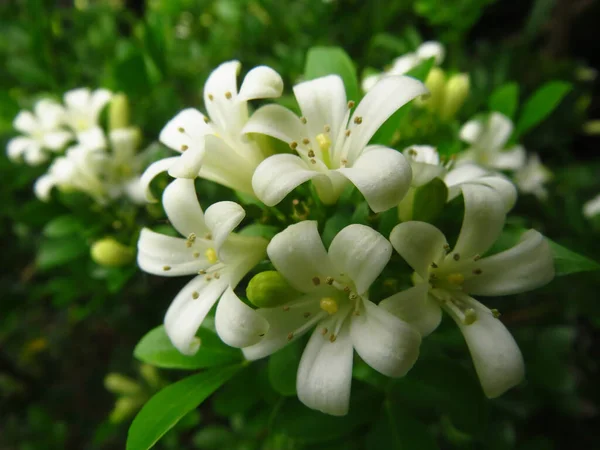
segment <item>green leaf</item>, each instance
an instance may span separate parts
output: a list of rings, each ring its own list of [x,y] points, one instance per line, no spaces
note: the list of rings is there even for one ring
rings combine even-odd
[[[152,397],[144,406],[134,419],[128,433],[126,450],[146,450],[154,446],[158,440],[188,413],[194,409],[234,375],[243,366],[237,365],[215,368],[206,371],[186,378],[168,386]]]
[[[514,83],[508,83],[501,86],[494,90],[489,99],[488,104],[490,111],[498,112],[513,120],[518,105],[519,95],[519,84],[512,82]]]
[[[322,234],[322,239],[326,247],[328,248],[336,234],[340,232],[343,228],[351,223],[351,216],[338,212],[329,218],[325,223],[324,228]]]
[[[338,47],[312,47],[308,52],[305,66],[304,75],[307,81],[332,74],[337,74],[342,78],[346,91],[347,99],[357,101],[361,98],[356,72],[356,69],[353,62],[343,49]]]
[[[88,252],[88,247],[84,240],[74,236],[57,239],[49,239],[42,242],[36,260],[36,264],[40,270],[47,270],[65,264],[82,256]]]
[[[238,373],[214,395],[211,401],[212,409],[215,413],[225,418],[237,414],[244,413],[258,403],[261,399],[261,390],[256,388],[257,384],[257,375],[255,366],[248,366]],[[248,386],[254,386],[250,390]]]
[[[570,83],[562,81],[553,81],[547,83],[541,87],[528,98],[523,107],[516,126],[516,134],[521,135],[537,125],[552,113],[564,97],[573,87]]]
[[[161,325],[148,332],[135,347],[134,356],[141,361],[161,368],[174,369],[197,369],[217,366],[239,361],[241,356],[240,351],[224,344],[213,331],[201,327],[197,334],[201,341],[200,348],[195,355],[187,356],[182,354],[174,347],[166,334],[164,327]]]
[[[445,206],[448,195],[448,189],[445,183],[439,178],[434,178],[433,180],[416,190],[414,196],[412,216],[412,220],[431,222],[439,215]]]
[[[548,239],[553,254],[556,273],[556,276],[561,276],[579,272],[594,271],[600,269],[600,264],[584,256],[570,250]]]
[[[282,231],[278,227],[270,225],[266,225],[258,223],[253,223],[243,228],[238,234],[246,236],[255,236],[262,237],[269,240],[273,238],[279,231]]]
[[[268,375],[269,381],[274,390],[284,396],[296,396],[296,380],[297,372],[304,344],[301,340],[299,340],[287,345],[269,357],[268,365]]]
[[[59,238],[63,237],[77,233],[81,230],[82,226],[77,217],[70,215],[64,215],[56,218],[47,223],[43,230],[43,234],[48,237],[53,238]]]

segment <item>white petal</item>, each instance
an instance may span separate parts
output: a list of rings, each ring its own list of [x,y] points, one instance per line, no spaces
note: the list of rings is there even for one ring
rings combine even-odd
[[[489,398],[494,398],[499,396],[507,390],[521,382],[524,376],[524,364],[522,355],[513,337],[500,320],[496,319],[488,310],[474,300],[471,305],[477,313],[477,320],[470,325],[465,325],[459,320],[455,320],[461,330],[469,348],[477,373],[485,394]]]
[[[254,112],[246,124],[243,129],[243,133],[256,133],[265,134],[281,140],[287,143],[296,142],[300,142],[305,133],[305,127],[297,116],[291,111],[279,105],[266,105]]]
[[[434,226],[428,223],[415,221],[410,221],[399,224],[395,227],[390,234],[390,241],[394,248],[411,267],[424,279],[428,279],[428,270],[433,262],[438,263],[442,256],[446,254],[444,247],[447,244],[446,239],[442,232]]]
[[[243,125],[247,119],[247,110],[246,103],[237,100],[237,79],[241,66],[240,61],[228,61],[218,66],[209,76],[205,84],[204,91],[204,104],[212,121],[214,121],[219,128],[230,134],[234,135],[240,132]]]
[[[36,180],[34,187],[34,191],[36,195],[40,200],[44,201],[48,201],[50,197],[51,190],[56,184],[56,179],[52,176],[47,174],[43,175]]]
[[[111,99],[113,94],[109,90],[103,89],[97,89],[92,93],[90,101],[91,101],[90,107],[93,112],[94,117],[94,121],[97,121],[100,112],[107,104]]]
[[[183,151],[183,148],[193,149],[199,146],[204,147],[203,135],[214,133],[213,127],[205,122],[205,116],[197,110],[193,108],[181,110],[174,118],[169,121],[161,131],[159,139],[165,145],[177,151]]]
[[[356,108],[349,123],[348,128],[351,132],[348,156],[348,161],[354,161],[367,145],[372,137],[384,122],[397,110],[416,97],[428,93],[427,89],[423,83],[413,78],[405,76],[386,76],[381,79],[365,96]],[[354,122],[356,117],[361,117],[363,121],[359,124]]]
[[[177,179],[168,185],[163,194],[163,206],[169,220],[175,229],[183,236],[187,238],[192,233],[202,237],[208,230],[205,224],[203,212],[198,200],[194,184],[194,180],[184,179]]]
[[[269,325],[266,319],[239,299],[229,286],[222,296],[217,307],[215,319],[216,331],[223,342],[230,346],[238,348],[250,346],[259,342],[269,329]]]
[[[462,227],[456,244],[453,251],[454,254],[459,254],[461,258],[469,258],[479,254],[484,254],[496,240],[502,231],[505,220],[505,204],[499,194],[489,187],[484,185],[464,184],[462,188],[465,207],[465,212]]]
[[[475,164],[467,163],[455,168],[448,172],[444,179],[445,182],[449,188],[460,185],[465,182],[472,181],[483,176],[488,175],[489,171]]]
[[[376,84],[380,79],[382,75],[380,74],[373,74],[367,76],[363,78],[361,85],[362,90],[366,93],[367,92],[375,86]]]
[[[84,110],[88,108],[90,101],[90,90],[87,88],[78,88],[69,91],[65,93],[63,98],[65,103],[69,109]]]
[[[410,165],[404,156],[399,151],[382,146],[369,146],[359,157],[350,168],[341,168],[336,170],[349,179],[359,190],[363,194],[371,209],[375,212],[381,212],[398,205],[409,189],[412,177],[412,171]]]
[[[28,135],[33,134],[38,130],[40,126],[37,121],[35,117],[31,112],[27,111],[20,111],[13,121],[13,127],[17,130],[23,133]]]
[[[526,154],[525,149],[519,145],[505,151],[501,151],[494,153],[489,165],[497,169],[504,170],[517,170],[523,167],[526,162]]]
[[[183,354],[191,355],[196,353],[201,344],[195,335],[202,322],[212,307],[229,285],[224,278],[207,282],[203,276],[198,276],[191,280],[177,295],[171,304],[166,314],[164,322],[166,332],[174,346]]]
[[[33,139],[26,137],[19,136],[10,140],[7,144],[7,155],[11,160],[15,161],[20,159],[27,150],[29,148],[34,146],[39,147],[38,143]]]
[[[459,132],[459,136],[462,141],[472,144],[478,140],[482,133],[484,128],[483,122],[480,120],[470,120],[464,124]]]
[[[338,273],[344,273],[354,282],[358,294],[365,294],[370,286],[381,273],[391,257],[392,247],[388,240],[379,233],[368,226],[357,224],[353,224],[344,228],[334,237],[329,249],[329,256],[332,263],[337,269]]]
[[[343,126],[342,122],[347,110],[346,94],[342,79],[336,75],[330,75],[323,77],[308,81],[303,82],[294,86],[293,90],[303,115],[307,120],[304,137],[311,139],[314,148],[318,148],[318,143],[313,139],[323,132],[325,126],[329,126],[334,134]]]
[[[502,199],[505,206],[505,212],[510,211],[514,206],[517,200],[517,190],[514,184],[508,179],[500,174],[496,175],[491,174],[491,175],[480,178],[476,180],[476,184],[482,184],[488,186],[498,193]]]
[[[60,125],[64,118],[65,113],[64,108],[53,100],[45,99],[38,101],[34,107],[35,114],[44,130],[54,130]]]
[[[256,99],[275,98],[281,96],[283,89],[283,81],[281,77],[276,71],[269,67],[265,66],[258,66],[248,72],[244,79],[238,95],[238,101],[246,101]]]
[[[274,266],[294,288],[302,292],[308,292],[314,289],[313,278],[318,277],[324,278],[333,275],[334,271],[318,231],[316,221],[303,221],[296,224],[288,226],[285,230],[279,233],[272,239],[267,248],[267,252]]]
[[[476,145],[486,151],[492,151],[492,152],[500,150],[506,145],[512,133],[514,127],[509,118],[498,112],[492,112],[487,121],[484,132],[480,135]]]
[[[245,211],[239,204],[229,201],[223,201],[213,204],[205,211],[205,222],[212,235],[217,253],[229,235],[241,222],[245,216]]]
[[[482,273],[465,281],[463,286],[465,291],[477,295],[506,295],[524,292],[531,290],[546,284],[553,279],[555,273],[552,252],[547,240],[538,231],[530,230],[523,234],[518,244],[510,249],[483,259],[476,263],[476,267],[481,269]]]
[[[182,178],[193,179],[198,177],[204,158],[205,152],[203,139],[202,142],[198,142],[195,146],[187,149],[170,168],[168,172],[171,177],[178,178]]]
[[[583,206],[583,215],[589,219],[596,216],[596,215],[600,214],[600,195],[597,196],[590,200],[586,202]]]
[[[387,376],[394,377],[400,377],[406,374],[418,359],[421,335],[412,327],[387,311],[366,300],[363,303],[365,308],[359,316],[352,315],[350,331],[354,348],[361,358],[374,369]]]
[[[43,138],[45,147],[54,150],[59,150],[63,148],[72,137],[71,133],[64,131],[57,131],[44,134]]]
[[[315,409],[328,414],[340,416],[348,413],[352,375],[353,353],[352,341],[348,330],[345,326],[338,335],[336,340],[332,342],[320,333],[318,329],[314,331],[303,353],[298,370],[297,379],[297,391],[299,400],[311,409]]]
[[[419,64],[419,60],[418,56],[414,53],[409,53],[404,55],[393,60],[392,67],[386,75],[402,75],[404,74]]]
[[[288,194],[295,188],[301,184],[319,175],[319,173],[310,169],[308,165],[300,157],[289,154],[278,154],[270,157],[263,161],[256,169],[252,178],[252,186],[257,197],[268,206],[273,206],[279,203]]]
[[[411,165],[413,175],[411,185],[415,187],[423,186],[431,181],[437,177],[442,177],[446,171],[445,167],[438,165],[434,165],[426,163],[412,162]]]
[[[24,161],[28,164],[32,166],[39,165],[47,161],[49,157],[47,153],[42,150],[39,146],[35,145],[29,147],[24,154]]]
[[[173,164],[174,164],[178,161],[179,157],[174,157],[164,158],[155,162],[148,166],[142,175],[141,180],[141,184],[144,190],[147,201],[152,202],[156,202],[157,200],[152,194],[150,189],[150,185],[152,181],[155,177],[161,173],[169,170]]]
[[[391,313],[416,328],[422,336],[427,336],[439,326],[442,318],[442,311],[437,302],[428,295],[429,288],[428,283],[422,283],[398,293],[381,301],[378,306],[383,309]]]
[[[105,148],[107,144],[105,135],[101,127],[96,126],[88,129],[84,131],[77,133],[77,137],[79,144],[87,148],[92,149],[101,149]]]
[[[434,56],[435,60],[435,64],[437,65],[441,64],[444,60],[445,56],[445,51],[444,46],[440,43],[436,41],[426,41],[419,46],[416,51],[417,56],[422,60],[428,59]]]

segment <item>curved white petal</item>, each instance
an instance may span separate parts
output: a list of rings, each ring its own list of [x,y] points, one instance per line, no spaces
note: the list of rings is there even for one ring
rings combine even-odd
[[[212,307],[229,285],[225,279],[206,281],[205,276],[197,276],[188,283],[177,295],[171,304],[165,316],[164,323],[166,332],[174,346],[182,353],[188,355],[195,354],[201,345],[200,340],[195,335],[202,322]]]
[[[351,132],[348,156],[348,161],[354,161],[367,145],[372,137],[384,122],[397,110],[416,97],[428,93],[427,89],[423,83],[413,78],[405,76],[386,76],[381,79],[365,96],[357,106],[349,122],[348,128]],[[360,124],[356,124],[358,116],[363,120]]]
[[[268,135],[288,143],[294,142],[299,143],[306,133],[305,127],[297,116],[290,110],[280,105],[267,105],[260,108],[252,114],[241,132],[246,133],[258,133]]]
[[[443,176],[446,170],[443,166],[417,162],[412,162],[411,165],[413,175],[411,185],[415,187],[423,186],[433,180],[434,178]]]
[[[97,89],[91,94],[90,105],[91,110],[95,121],[97,121],[100,112],[107,104],[111,99],[113,95],[111,91],[104,89]]]
[[[408,53],[397,58],[393,60],[391,69],[385,74],[390,75],[402,75],[404,74],[419,64],[419,57],[414,53]]]
[[[351,321],[350,332],[354,349],[364,361],[380,373],[390,377],[400,377],[406,374],[418,359],[421,336],[413,327],[369,301],[365,300],[363,304],[365,308],[359,316],[352,315]]]
[[[478,140],[484,128],[483,122],[480,120],[470,120],[464,124],[459,132],[459,136],[462,141],[472,144]]]
[[[526,162],[526,152],[523,146],[518,145],[507,150],[494,153],[489,163],[491,167],[501,170],[517,170],[523,167]]]
[[[51,190],[56,184],[56,179],[51,175],[47,174],[43,175],[37,179],[34,185],[34,191],[36,195],[40,200],[44,201],[48,201],[50,197]]]
[[[378,306],[405,321],[417,329],[422,336],[427,336],[439,326],[442,318],[442,311],[438,303],[428,295],[429,287],[428,283],[422,283],[393,295],[381,301]]]
[[[510,119],[502,114],[497,112],[492,112],[484,126],[484,130],[475,144],[483,150],[493,152],[499,151],[504,148],[512,133],[514,127]]]
[[[238,96],[238,101],[246,101],[255,99],[274,98],[281,96],[283,89],[283,81],[280,75],[274,70],[267,66],[258,66],[249,71],[242,83]]]
[[[199,146],[203,148],[204,144],[202,137],[208,134],[214,134],[213,127],[206,122],[206,117],[200,112],[192,107],[181,111],[166,124],[159,136],[159,140],[168,147],[181,152],[185,149],[194,149]]]
[[[102,149],[106,147],[107,143],[106,138],[101,127],[96,126],[77,133],[77,138],[80,145],[90,149]]]
[[[505,212],[510,211],[514,206],[517,200],[517,190],[514,184],[508,179],[501,175],[489,175],[475,180],[476,183],[488,186],[494,190],[495,192],[499,194],[503,201],[505,206]]]
[[[53,100],[43,99],[35,104],[34,108],[35,114],[44,130],[55,130],[61,123],[63,121],[65,112],[63,107]]]
[[[155,162],[148,166],[144,172],[141,177],[140,182],[145,193],[146,199],[149,202],[156,202],[157,200],[152,194],[150,189],[150,185],[153,179],[162,172],[166,172],[178,161],[179,157],[178,156],[174,157],[164,158]]]
[[[378,73],[376,74],[372,74],[367,76],[363,78],[361,85],[362,90],[366,93],[367,92],[375,86],[376,84],[380,79],[382,75]]]
[[[39,125],[35,116],[31,112],[27,111],[20,111],[17,115],[13,121],[13,127],[17,130],[25,134],[30,135],[35,133],[39,129]]]
[[[463,183],[475,180],[489,174],[489,171],[473,163],[465,163],[449,171],[444,178],[444,180],[449,189],[450,189]]]
[[[204,146],[204,142],[200,142],[196,146],[188,148],[168,170],[169,175],[175,178],[182,178],[193,179],[198,177],[204,158],[205,151]]]
[[[223,342],[230,346],[238,348],[246,347],[258,343],[267,332],[269,328],[268,321],[256,311],[244,303],[238,298],[229,286],[221,297],[216,310],[215,321],[216,331]]]
[[[240,132],[243,125],[247,119],[247,110],[246,103],[238,101],[237,96],[237,79],[241,66],[240,62],[234,60],[220,64],[209,76],[204,87],[204,104],[212,121],[216,123],[219,128],[227,133],[234,135]]]
[[[245,216],[245,211],[239,204],[229,201],[223,201],[215,203],[208,207],[205,213],[205,222],[212,235],[217,253],[229,235],[241,222]]]
[[[263,161],[256,169],[252,178],[252,187],[257,197],[268,206],[273,206],[279,203],[288,194],[295,188],[301,184],[319,175],[319,173],[310,169],[307,163],[297,156],[288,154],[278,154],[270,157]]]
[[[419,46],[416,51],[417,56],[422,60],[428,59],[434,56],[435,60],[435,64],[437,65],[441,64],[444,60],[445,56],[445,49],[443,45],[439,42],[435,41],[426,41]]]
[[[464,184],[462,188],[465,207],[465,212],[462,227],[456,244],[453,251],[453,258],[457,254],[463,258],[469,258],[478,254],[484,254],[496,240],[502,231],[505,220],[505,204],[499,194],[489,187],[484,185]]]
[[[71,140],[72,136],[71,132],[63,131],[56,131],[44,134],[43,141],[46,148],[53,150],[60,150]]]
[[[24,154],[24,161],[28,164],[32,166],[40,165],[48,160],[49,158],[48,154],[41,149],[38,145],[33,145],[28,147],[27,151]]]
[[[510,249],[483,259],[477,262],[475,267],[481,270],[481,274],[466,280],[463,287],[466,292],[477,295],[506,295],[529,291],[546,284],[553,279],[555,274],[552,251],[546,239],[538,232],[534,230],[529,230],[521,236],[519,243]]]
[[[350,180],[364,196],[370,207],[375,212],[381,212],[398,205],[410,187],[412,176],[412,169],[405,157],[399,151],[382,146],[368,146],[350,168],[341,168],[336,170]]]
[[[328,414],[339,416],[347,414],[349,405],[352,375],[353,353],[352,340],[346,325],[337,336],[336,340],[332,342],[317,329],[312,334],[300,360],[297,377],[297,391],[299,400],[311,409],[315,409]]]
[[[28,148],[33,147],[39,147],[39,144],[33,139],[26,137],[20,136],[12,139],[8,141],[7,146],[7,155],[10,159],[14,161],[18,160],[27,152]]]
[[[318,231],[316,221],[304,221],[289,226],[283,231],[274,236],[267,248],[267,253],[275,267],[293,287],[302,292],[309,292],[316,287],[312,280],[316,277],[321,277],[323,282],[325,277],[331,276],[335,273]]]
[[[507,390],[521,382],[524,377],[524,363],[522,355],[515,340],[500,320],[496,318],[485,308],[474,300],[471,305],[475,309],[477,316],[476,322],[465,326],[460,319],[456,321],[468,345],[476,371],[485,394],[489,398],[494,398],[499,396]]]
[[[428,270],[432,263],[438,263],[446,252],[444,247],[447,245],[446,239],[442,232],[434,226],[426,222],[410,221],[401,223],[394,228],[390,235],[390,241],[393,247],[412,268],[424,279],[428,279]]]
[[[337,269],[338,273],[346,274],[354,283],[358,294],[365,294],[375,279],[379,276],[391,257],[392,247],[388,240],[379,233],[368,226],[357,224],[353,224],[344,228],[334,237],[329,249],[329,256],[332,263]]]
[[[182,236],[187,237],[193,233],[199,236],[204,235],[208,230],[205,224],[204,215],[198,200],[193,179],[176,179],[168,185],[163,194],[163,206],[167,216],[172,225]]]
[[[69,109],[80,110],[86,110],[90,102],[90,96],[91,94],[89,88],[78,88],[66,92],[63,97],[64,102]]]

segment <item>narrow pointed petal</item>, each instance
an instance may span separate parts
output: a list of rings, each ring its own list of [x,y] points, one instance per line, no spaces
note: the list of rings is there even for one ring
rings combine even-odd
[[[371,302],[367,300],[363,303],[365,307],[360,316],[352,316],[350,331],[354,348],[361,358],[374,369],[387,376],[394,377],[400,377],[406,374],[418,359],[421,336],[415,329],[390,313],[380,308]]]
[[[309,292],[317,287],[312,280],[316,277],[324,278],[333,275],[334,271],[318,231],[316,221],[303,221],[288,227],[272,239],[267,248],[267,252],[274,266],[294,288],[302,292]]]
[[[205,222],[212,235],[217,253],[229,235],[241,222],[245,216],[245,211],[239,204],[229,201],[223,201],[213,204],[205,211]]]
[[[370,207],[375,212],[381,212],[398,205],[410,187],[412,176],[411,166],[403,155],[399,151],[381,146],[369,146],[354,163],[351,168],[341,168],[337,170],[354,184],[364,196]]]
[[[485,131],[480,136],[477,145],[486,150],[501,150],[505,146],[513,131],[513,125],[510,119],[502,114],[497,112],[492,112],[489,117],[487,122]]]
[[[353,224],[344,228],[334,237],[329,249],[329,257],[338,272],[346,275],[354,282],[358,294],[364,294],[373,282],[381,273],[391,257],[392,247],[388,240],[379,233],[367,226],[358,224]]]
[[[39,129],[39,125],[35,117],[31,112],[27,111],[20,111],[13,121],[13,127],[17,130],[23,133],[28,135],[33,134]]]
[[[177,295],[171,304],[166,314],[164,322],[166,332],[174,346],[182,353],[188,355],[195,354],[201,345],[200,340],[194,336],[201,324],[212,307],[229,285],[225,279],[206,281],[204,276],[198,276],[191,280]]]
[[[494,154],[492,159],[490,162],[490,166],[500,170],[517,170],[523,167],[526,162],[526,151],[522,146],[518,145],[505,151],[500,151]]]
[[[181,111],[165,125],[160,134],[159,139],[165,145],[177,151],[184,151],[184,149],[193,149],[204,144],[202,138],[205,135],[214,133],[213,127],[206,122],[206,117],[200,112],[192,107]]]
[[[199,236],[204,235],[208,230],[205,224],[203,212],[198,201],[194,183],[194,180],[184,179],[177,179],[168,185],[163,194],[163,206],[169,220],[172,225],[182,236],[187,237],[193,233]]]
[[[157,200],[152,194],[150,189],[150,185],[152,181],[155,177],[161,173],[166,172],[179,160],[179,156],[161,159],[155,162],[148,166],[142,175],[140,182],[145,193],[146,199],[149,202],[156,202]]]
[[[204,142],[200,142],[196,146],[188,148],[168,170],[169,175],[175,178],[180,178],[193,179],[198,177],[204,158],[205,151],[204,150]]]
[[[283,89],[283,81],[280,75],[274,70],[267,66],[258,66],[249,71],[244,79],[238,95],[238,101],[246,101],[255,99],[276,98],[282,95]]]
[[[466,326],[459,320],[455,320],[464,336],[470,351],[476,371],[485,394],[489,398],[494,398],[499,396],[522,381],[525,372],[523,358],[519,348],[513,337],[500,320],[493,317],[487,309],[474,300],[472,304],[476,312],[477,316],[476,322]]]
[[[43,175],[36,180],[34,187],[34,191],[36,195],[40,200],[44,201],[48,201],[50,198],[50,194],[52,189],[56,184],[56,179],[52,176],[48,174]]]
[[[465,207],[465,212],[462,227],[456,244],[453,251],[454,254],[459,254],[461,258],[469,258],[478,254],[484,254],[496,240],[502,231],[505,220],[505,204],[500,195],[488,186],[471,184],[464,184],[462,188]]]
[[[381,301],[378,306],[394,315],[413,326],[417,329],[422,336],[427,336],[439,326],[442,318],[442,311],[439,305],[428,294],[429,287],[428,283],[422,283],[398,293]]]
[[[463,125],[459,133],[460,139],[468,143],[472,144],[478,140],[484,128],[482,121],[478,120],[470,120]]]
[[[36,141],[30,138],[26,137],[19,136],[10,140],[7,145],[7,155],[11,160],[15,161],[20,159],[27,150],[29,148],[35,146],[39,146]]]
[[[445,247],[447,243],[446,239],[442,232],[434,226],[428,223],[415,221],[409,221],[397,225],[392,231],[390,235],[390,241],[393,247],[412,268],[425,280],[428,278],[428,270],[432,263],[438,263],[442,257],[446,254]]]
[[[353,353],[352,340],[346,326],[338,335],[336,340],[332,342],[320,333],[318,329],[313,332],[301,358],[297,376],[297,391],[299,400],[310,408],[339,417],[348,413],[352,374]]]
[[[216,310],[215,323],[217,333],[223,342],[230,346],[238,348],[246,347],[255,344],[260,341],[269,329],[269,325],[266,319],[239,299],[229,286],[221,297]]]
[[[277,154],[268,158],[257,167],[252,178],[252,186],[257,197],[268,206],[273,206],[279,203],[288,194],[299,185],[319,175],[319,173],[310,169],[306,163],[298,156],[287,154]]]
[[[519,243],[510,249],[483,259],[477,262],[476,266],[483,273],[465,281],[464,290],[474,295],[490,295],[494,296],[507,295],[524,292],[543,286],[553,279],[555,274],[552,252],[547,240],[538,232],[534,230],[529,230],[522,235]]]
[[[266,105],[254,112],[246,124],[243,129],[243,133],[258,133],[267,135],[288,143],[294,142],[299,143],[306,133],[305,127],[297,116],[290,110],[280,105]]]
[[[348,161],[354,161],[367,145],[372,137],[386,120],[397,110],[416,97],[428,93],[427,89],[423,83],[413,78],[399,75],[397,76],[387,76],[382,78],[365,96],[356,108],[350,120],[348,128],[351,132],[351,140]],[[355,119],[359,117],[363,120],[357,125]]]
[[[241,66],[240,62],[233,60],[221,64],[210,74],[205,84],[204,91],[204,104],[212,121],[222,130],[229,134],[233,135],[239,133],[244,124],[247,119],[247,108],[246,103],[237,99],[237,79]]]

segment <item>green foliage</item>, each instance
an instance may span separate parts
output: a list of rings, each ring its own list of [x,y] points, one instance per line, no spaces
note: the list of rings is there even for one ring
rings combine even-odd
[[[498,112],[508,117],[508,118],[513,119],[517,109],[519,101],[519,84],[512,82],[503,85],[497,88],[491,95],[488,101],[489,110]]]
[[[549,241],[553,253],[556,273],[557,276],[561,276],[579,272],[595,271],[600,269],[600,264],[588,258],[566,248],[550,240]]]
[[[572,84],[562,81],[553,81],[544,85],[537,90],[525,101],[516,124],[516,135],[522,135],[537,125],[552,113],[561,101],[572,89]]]
[[[338,47],[312,47],[307,54],[304,74],[305,80],[310,80],[331,74],[335,74],[340,76],[344,82],[347,98],[350,100],[358,101],[361,97],[359,89],[355,66],[353,62],[343,49]]]

